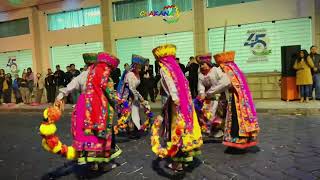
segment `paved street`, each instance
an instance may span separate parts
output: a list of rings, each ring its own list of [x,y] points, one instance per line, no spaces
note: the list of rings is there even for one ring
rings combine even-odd
[[[320,116],[289,116],[283,115],[279,116],[264,114],[259,114],[260,125],[262,129],[260,136],[259,153],[253,149],[245,154],[228,154],[224,152],[225,148],[222,144],[211,142],[207,142],[202,149],[202,154],[194,165],[188,169],[186,173],[174,174],[164,168],[165,162],[159,162],[151,151],[149,143],[149,136],[138,140],[129,140],[125,138],[118,138],[120,148],[125,152],[122,155],[117,161],[121,166],[107,173],[97,172],[90,172],[84,167],[77,166],[75,163],[67,161],[57,155],[52,155],[42,149],[40,144],[41,139],[38,133],[38,127],[42,117],[40,113],[0,113],[1,128],[0,135],[1,139],[0,144],[0,179],[21,179],[25,180],[36,179],[151,179],[195,179],[199,180],[220,179],[308,179],[320,179]],[[64,143],[71,144],[71,137],[69,133],[70,125],[70,115],[66,115],[58,124],[58,133]]]

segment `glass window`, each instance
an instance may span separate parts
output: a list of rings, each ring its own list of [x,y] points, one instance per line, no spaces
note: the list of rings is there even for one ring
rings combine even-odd
[[[51,31],[64,29],[81,27],[82,26],[86,26],[98,24],[101,24],[101,20],[100,7],[93,7],[91,8],[87,8],[73,11],[69,11],[52,14],[48,14],[48,20],[49,30]]]
[[[177,49],[176,56],[180,58],[180,62],[186,65],[188,62],[190,56],[194,56],[194,43],[193,32],[189,31],[190,32],[184,32],[172,33],[165,35],[160,35],[140,37],[121,39],[117,40],[116,43],[117,56],[120,60],[119,68],[123,70],[123,67],[125,63],[131,64],[131,60],[132,54],[137,54],[150,59],[150,63],[154,64],[154,57],[152,53],[152,49],[160,45],[166,44],[168,43],[176,45]]]
[[[101,42],[89,42],[91,43],[86,43],[76,44],[65,46],[55,46],[51,48],[52,67],[54,70],[56,65],[60,65],[61,69],[64,71],[66,70],[66,66],[71,64],[75,64],[77,69],[79,70],[81,68],[85,65],[82,56],[83,53],[95,53],[102,52],[103,50],[103,43]]]
[[[215,7],[224,6],[226,5],[237,4],[249,2],[256,1],[258,0],[207,0],[207,6],[208,8]]]
[[[13,21],[0,22],[0,38],[15,36],[24,35],[24,34],[28,34],[30,33],[29,26],[29,22],[28,18],[22,18],[24,19],[11,20]]]

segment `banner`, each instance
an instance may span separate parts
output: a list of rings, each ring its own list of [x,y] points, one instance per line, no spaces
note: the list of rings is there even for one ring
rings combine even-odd
[[[30,50],[22,50],[20,51],[14,51],[10,52],[0,53],[0,68],[5,70],[5,73],[11,73],[12,77],[13,76],[16,74],[18,74],[20,78],[24,69],[26,70],[29,67],[33,68],[32,67],[32,51]]]
[[[312,44],[312,21],[308,18],[300,18],[298,19],[282,20],[271,22],[272,21],[266,22],[249,24],[232,26],[227,27],[226,46],[226,51],[230,51],[232,50],[236,52],[236,62],[241,69],[246,73],[261,72],[281,72],[281,46],[300,45],[304,49],[310,50],[309,49]],[[208,30],[208,37],[209,51],[215,54],[221,52],[223,49],[224,27],[221,27]]]

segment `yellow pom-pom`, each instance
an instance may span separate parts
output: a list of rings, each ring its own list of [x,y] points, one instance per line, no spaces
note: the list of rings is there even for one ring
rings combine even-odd
[[[48,108],[46,108],[43,113],[44,118],[47,119],[48,117]]]
[[[47,136],[52,135],[56,132],[57,128],[56,128],[55,124],[41,124],[40,126],[40,130],[39,128],[41,135]]]
[[[60,151],[61,151],[62,147],[62,144],[59,140],[57,147],[56,145],[52,150],[52,152],[56,154],[57,153]]]
[[[74,160],[76,157],[76,151],[72,146],[68,146],[67,155],[66,153],[66,158],[69,160]]]
[[[50,152],[51,150],[49,146],[47,145],[46,141],[47,140],[43,138],[42,141],[42,146],[45,150]]]

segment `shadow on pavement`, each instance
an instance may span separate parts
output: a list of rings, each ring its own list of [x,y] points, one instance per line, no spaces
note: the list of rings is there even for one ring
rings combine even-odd
[[[239,155],[249,153],[258,153],[260,150],[261,149],[257,146],[253,146],[255,147],[251,147],[247,149],[236,149],[238,148],[227,147],[225,151],[223,152],[227,154]]]
[[[193,162],[189,164],[188,165],[188,166],[184,168],[184,171],[178,172],[174,172],[166,166],[171,162],[168,160],[163,160],[160,158],[156,158],[158,159],[153,160],[152,165],[152,169],[159,175],[166,178],[171,179],[180,180],[185,178],[186,177],[186,173],[192,173],[193,170],[198,167],[201,163],[199,159],[195,158]],[[163,162],[165,163],[160,163]]]
[[[63,166],[59,167],[53,171],[46,174],[40,179],[45,180],[49,180],[47,179],[53,180],[62,178],[69,175],[74,174],[77,179],[94,179],[99,177],[108,172],[106,171],[91,171],[88,165],[79,165],[75,162],[67,162],[69,163],[65,163]]]

